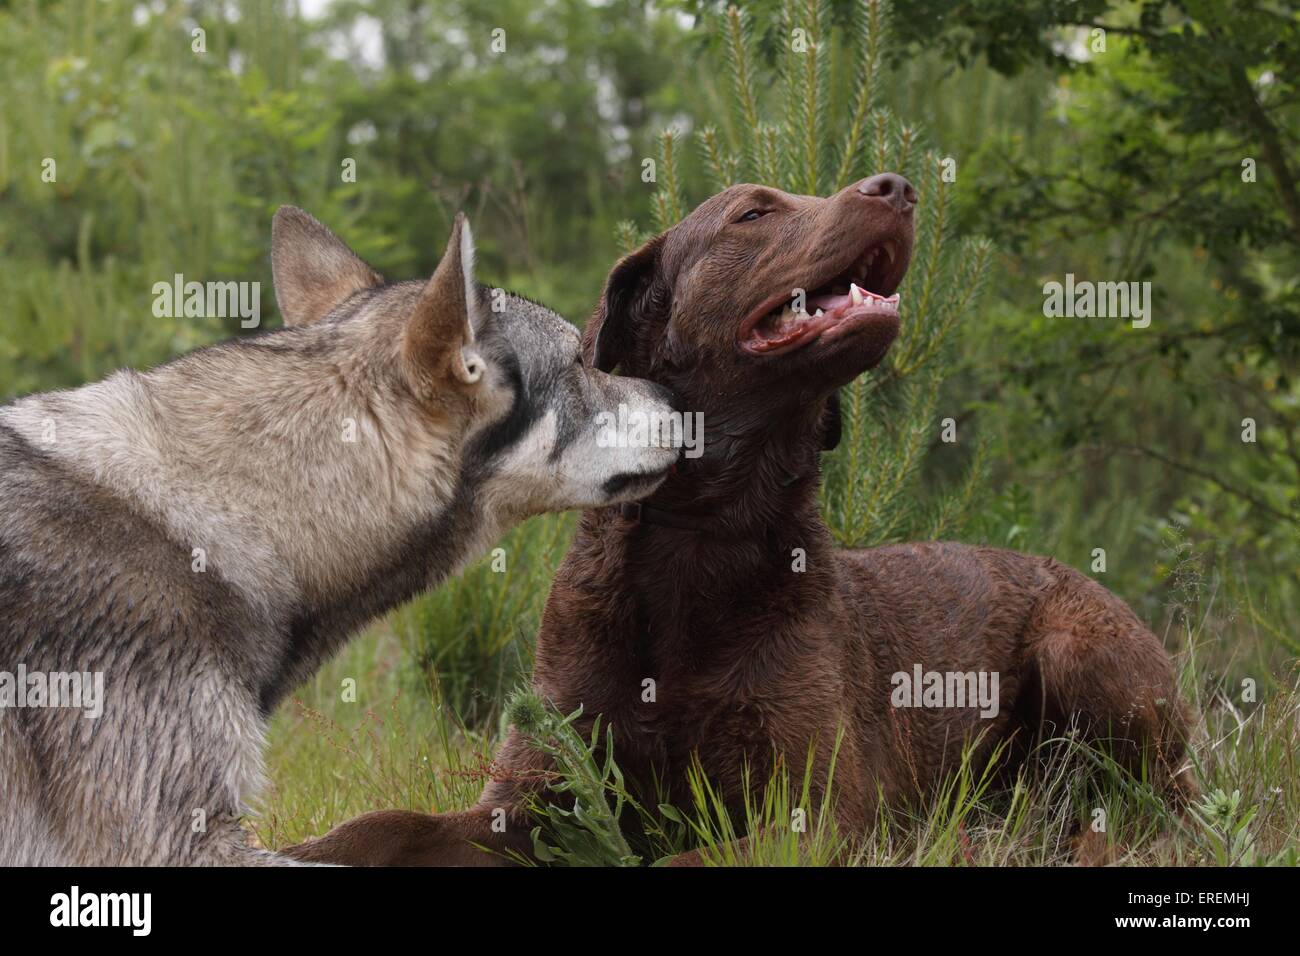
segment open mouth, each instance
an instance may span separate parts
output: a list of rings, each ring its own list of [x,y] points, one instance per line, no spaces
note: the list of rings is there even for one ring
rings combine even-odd
[[[779,295],[766,301],[742,323],[738,333],[738,344],[742,350],[754,355],[770,355],[792,351],[817,341],[828,341],[881,322],[897,324],[899,296],[893,291],[897,284],[895,264],[900,248],[892,241],[886,241],[868,249],[844,272],[803,295]]]

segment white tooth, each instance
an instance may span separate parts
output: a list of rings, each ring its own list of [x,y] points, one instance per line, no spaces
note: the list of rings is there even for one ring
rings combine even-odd
[[[862,290],[860,290],[856,284],[852,283],[850,285],[850,296],[852,304],[859,305],[863,302]]]
[[[817,308],[815,314],[814,312],[814,317],[820,317],[824,314],[823,309]]]
[[[887,244],[882,247],[891,265],[893,264],[894,258],[894,253],[892,244]]]

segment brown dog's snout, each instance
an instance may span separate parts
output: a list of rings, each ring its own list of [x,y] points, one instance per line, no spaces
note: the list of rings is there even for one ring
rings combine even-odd
[[[865,196],[883,200],[901,212],[910,212],[917,202],[917,195],[913,186],[902,176],[892,173],[881,173],[861,181],[857,186],[857,192]]]

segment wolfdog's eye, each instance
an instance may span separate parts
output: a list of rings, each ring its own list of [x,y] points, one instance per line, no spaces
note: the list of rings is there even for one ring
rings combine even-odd
[[[771,210],[761,209],[751,209],[743,214],[737,222],[745,222],[754,221],[769,213]]]

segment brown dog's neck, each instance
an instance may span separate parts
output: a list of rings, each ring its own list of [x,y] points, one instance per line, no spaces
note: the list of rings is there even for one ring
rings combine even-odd
[[[597,510],[592,521],[584,521],[580,534],[606,543],[617,539],[630,558],[651,557],[651,564],[706,562],[719,579],[715,584],[725,587],[723,579],[734,577],[739,583],[770,568],[788,572],[796,547],[807,557],[830,548],[829,533],[820,515],[818,496],[821,475],[816,420],[802,417],[773,426],[729,431],[725,419],[707,433],[706,453],[698,459],[681,459],[675,471],[655,493],[639,503],[645,509],[639,517],[635,508]]]
[[[627,519],[616,506],[586,511],[572,546],[554,584],[537,642],[537,680],[559,700],[589,702],[594,707],[615,707],[629,685],[649,674],[670,675],[682,668],[697,675],[719,667],[724,672],[754,652],[755,642],[772,631],[755,627],[755,620],[810,619],[836,599],[840,575],[831,536],[819,513],[819,444],[802,440],[798,454],[773,435],[766,441],[736,441],[714,460],[709,453],[684,467],[648,500],[650,505],[701,522],[699,531]],[[612,654],[610,667],[593,683],[565,676],[564,663],[575,655]]]
[[[704,415],[704,454],[697,458],[683,457],[668,480],[642,503],[646,506],[694,520],[717,536],[757,538],[776,528],[785,532],[802,523],[804,512],[814,513],[820,475],[818,423],[820,409],[767,421],[725,414]]]
[[[538,635],[535,671],[537,684],[563,705],[583,703],[603,714],[619,711],[645,676],[727,671],[754,652],[755,642],[774,633],[755,621],[810,619],[836,601],[841,579],[830,533],[821,518],[818,501],[820,433],[810,413],[810,422],[789,422],[786,427],[736,427],[743,423],[712,419],[703,457],[680,461],[676,472],[648,501],[650,505],[703,522],[704,530],[688,530],[627,519],[616,506],[585,511],[570,550],[554,581]],[[605,662],[595,670],[574,667],[577,660]]]

